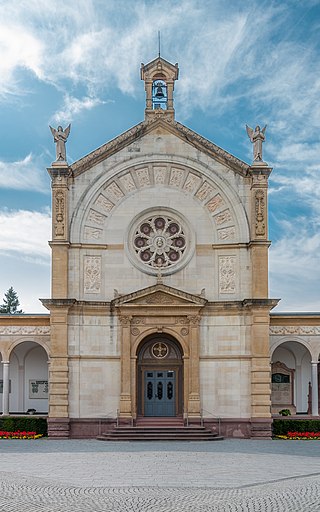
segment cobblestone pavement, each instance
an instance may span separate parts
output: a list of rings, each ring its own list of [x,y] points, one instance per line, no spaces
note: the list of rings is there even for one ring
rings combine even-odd
[[[248,512],[320,512],[320,441],[271,441],[227,440],[217,443],[107,443],[92,441],[60,441],[40,440],[34,441],[0,440],[0,512],[125,512],[129,511],[140,512],[190,512]]]

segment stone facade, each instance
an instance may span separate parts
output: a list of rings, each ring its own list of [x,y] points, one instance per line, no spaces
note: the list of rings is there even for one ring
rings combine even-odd
[[[184,417],[189,423],[203,420],[214,427],[220,417],[225,435],[241,437],[269,437],[271,432],[270,340],[286,335],[276,321],[270,325],[270,312],[278,302],[268,297],[268,179],[272,169],[264,162],[244,163],[175,120],[173,104],[173,88],[179,69],[159,57],[140,70],[146,87],[146,110],[143,122],[71,165],[57,161],[48,169],[52,182],[52,297],[41,301],[50,310],[49,373],[49,434],[53,437],[77,437],[98,435],[102,423],[133,422],[143,415],[165,416],[158,402],[165,399],[172,415]],[[312,336],[307,325],[300,325],[296,336]],[[166,102],[158,104],[153,92],[154,87],[162,92]],[[163,376],[162,382],[153,381],[155,374]]]

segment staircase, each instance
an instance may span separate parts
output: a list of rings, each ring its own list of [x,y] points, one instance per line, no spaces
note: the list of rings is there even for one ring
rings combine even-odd
[[[108,441],[213,441],[222,440],[223,437],[200,425],[196,425],[184,426],[182,418],[141,418],[137,419],[136,426],[121,426],[115,427],[112,431],[98,436],[97,440]]]

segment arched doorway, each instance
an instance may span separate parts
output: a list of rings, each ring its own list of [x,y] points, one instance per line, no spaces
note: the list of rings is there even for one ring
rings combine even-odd
[[[292,414],[297,413],[307,413],[308,409],[308,389],[311,378],[311,355],[308,349],[301,343],[297,341],[286,340],[277,346],[273,352],[271,361],[272,377],[272,410],[275,414],[281,409],[286,408],[290,409]]]
[[[182,351],[179,343],[171,335],[161,334],[157,333],[149,336],[143,340],[138,351],[137,366],[137,402],[138,416],[153,417],[170,417],[181,416],[183,412],[183,366]]]

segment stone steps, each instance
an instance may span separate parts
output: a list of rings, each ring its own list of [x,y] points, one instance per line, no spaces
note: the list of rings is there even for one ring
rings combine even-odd
[[[108,441],[172,441],[176,440],[183,441],[216,441],[221,440],[224,438],[202,426],[167,426],[163,424],[160,426],[138,426],[132,427],[128,426],[122,427],[116,427],[110,432],[98,436],[97,440]]]

